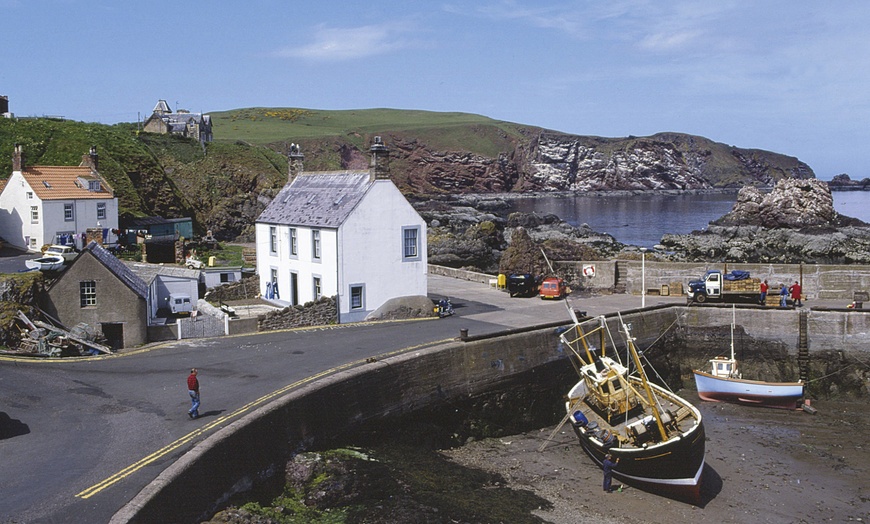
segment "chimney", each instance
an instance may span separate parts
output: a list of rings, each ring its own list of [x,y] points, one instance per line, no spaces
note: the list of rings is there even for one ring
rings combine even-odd
[[[389,157],[389,151],[383,142],[381,136],[375,136],[373,143],[370,149],[372,155],[371,157],[370,172],[371,180],[390,180]]]
[[[89,153],[83,156],[80,166],[85,167],[85,166],[89,167],[96,173],[98,173],[98,156],[96,146],[91,146]]]
[[[14,144],[13,161],[13,172],[20,172],[24,167],[25,163],[24,161],[25,159],[22,146],[19,143]]]
[[[289,169],[288,176],[288,182],[292,182],[303,170],[304,155],[300,152],[300,146],[294,143],[291,143],[288,158]]]

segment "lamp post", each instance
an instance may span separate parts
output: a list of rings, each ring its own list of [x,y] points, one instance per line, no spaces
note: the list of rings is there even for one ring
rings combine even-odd
[[[645,254],[648,248],[642,247],[640,250],[642,254],[642,303],[640,307],[645,308],[646,285],[645,282]]]

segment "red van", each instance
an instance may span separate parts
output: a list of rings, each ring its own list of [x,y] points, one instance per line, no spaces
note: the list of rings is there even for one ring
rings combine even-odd
[[[567,286],[561,278],[555,277],[549,277],[544,279],[540,287],[540,295],[541,299],[561,299],[568,295],[568,291]]]

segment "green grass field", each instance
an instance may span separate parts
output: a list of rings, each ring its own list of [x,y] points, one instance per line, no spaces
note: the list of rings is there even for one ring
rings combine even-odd
[[[280,142],[299,142],[304,140],[341,137],[365,151],[371,136],[386,132],[399,133],[414,137],[445,149],[469,150],[485,154],[498,153],[501,148],[493,145],[493,141],[501,142],[509,137],[519,137],[519,125],[469,113],[387,109],[341,110],[315,110],[295,108],[248,108],[221,112],[210,112],[213,121],[215,141],[242,141],[262,145]]]

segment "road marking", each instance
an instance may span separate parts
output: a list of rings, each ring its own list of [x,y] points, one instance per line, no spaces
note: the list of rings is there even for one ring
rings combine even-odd
[[[228,421],[236,418],[294,389],[328,375],[334,374],[352,367],[378,361],[388,357],[420,349],[429,346],[434,346],[454,340],[450,338],[409,347],[378,355],[377,357],[358,360],[326,370],[283,387],[246,404],[232,412],[218,418],[202,427],[195,430],[136,462],[98,483],[77,494],[78,498],[87,499],[93,496],[179,448],[196,438],[214,429]]]

